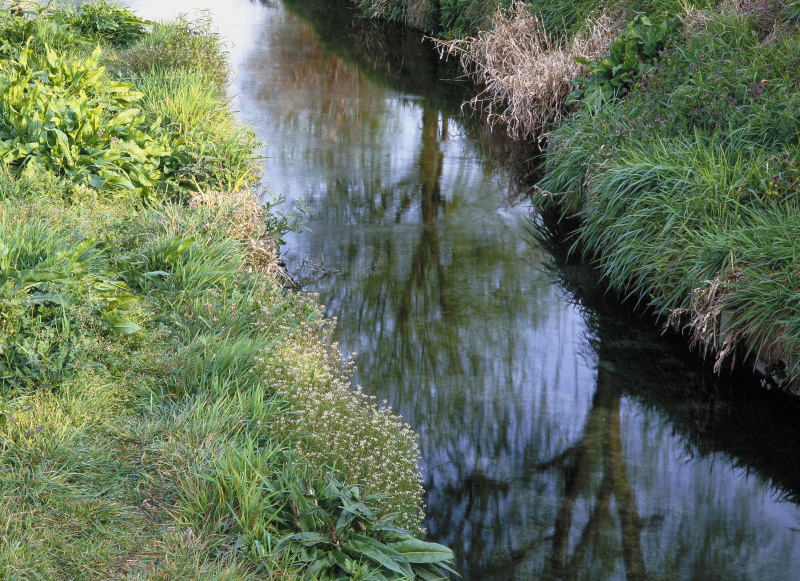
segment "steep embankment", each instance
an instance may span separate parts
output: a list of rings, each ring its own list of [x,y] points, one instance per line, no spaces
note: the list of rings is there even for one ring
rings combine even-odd
[[[226,105],[227,66],[219,39],[204,20],[147,24],[128,11],[99,1],[74,10],[40,9],[33,2],[0,9],[0,438],[0,576],[4,579],[244,579],[324,577],[435,578],[453,554],[443,546],[417,540],[422,514],[415,434],[395,416],[349,388],[348,366],[330,343],[330,326],[312,299],[284,291],[276,266],[275,239],[297,224],[270,204],[261,205],[250,188],[259,181],[254,135],[238,125]]]
[[[798,393],[800,372],[800,220],[800,88],[797,73],[800,63],[799,3],[774,0],[743,0],[723,3],[573,2],[533,1],[513,5],[508,13],[496,15],[477,37],[443,43],[442,49],[460,54],[466,68],[486,89],[476,100],[489,104],[493,118],[517,135],[546,141],[545,175],[536,188],[535,203],[581,219],[575,243],[588,254],[595,257],[613,289],[641,299],[683,331],[720,366],[750,358],[761,363],[770,383]],[[370,4],[371,13],[421,26],[445,36],[460,36],[486,25],[487,10],[476,2],[423,3],[427,17],[420,19],[418,4],[401,1]],[[456,13],[453,6],[470,7]]]

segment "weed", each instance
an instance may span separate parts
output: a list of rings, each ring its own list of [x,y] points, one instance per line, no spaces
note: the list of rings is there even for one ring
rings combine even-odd
[[[49,12],[49,17],[91,42],[104,41],[116,47],[124,47],[143,37],[148,23],[138,17],[128,9],[102,0],[92,2],[81,3],[79,7],[67,6],[60,6]]]
[[[27,47],[20,50],[15,59],[4,62],[0,68],[0,87],[5,95],[0,101],[0,161],[21,168],[34,159],[46,169],[94,187],[112,192],[119,189],[141,192],[154,186],[161,176],[159,171],[160,159],[169,152],[140,129],[142,120],[137,110],[129,108],[140,96],[127,84],[108,81],[99,63],[100,49],[96,49],[88,59],[76,61],[49,48],[42,57]]]
[[[210,12],[198,12],[196,19],[190,20],[183,16],[170,23],[154,23],[151,33],[122,53],[126,69],[140,75],[150,74],[155,71],[164,72],[192,71],[210,78],[219,89],[224,89],[228,81],[227,55],[223,49],[222,41],[213,28]]]
[[[584,57],[576,57],[577,61],[586,66],[586,75],[569,81],[577,87],[566,99],[565,105],[578,103],[596,115],[604,104],[609,101],[627,94],[635,76],[652,70],[656,59],[663,54],[663,49],[677,25],[677,19],[674,18],[655,23],[643,15],[638,15],[627,26],[621,35],[609,45],[609,55],[599,61],[590,61]]]

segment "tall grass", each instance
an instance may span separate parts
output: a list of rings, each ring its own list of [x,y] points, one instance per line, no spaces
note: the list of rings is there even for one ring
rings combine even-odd
[[[213,80],[216,88],[224,90],[228,82],[229,68],[226,60],[227,56],[222,40],[213,27],[210,12],[201,10],[191,19],[182,15],[172,22],[153,23],[151,33],[132,45],[121,53],[125,70],[138,74],[147,74],[156,71],[161,73],[170,72],[189,71],[207,76]]]
[[[799,354],[796,334],[800,313],[793,307],[800,293],[794,263],[800,160],[797,142],[800,131],[793,116],[798,104],[795,79],[788,73],[797,54],[797,34],[763,36],[757,16],[740,9],[715,13],[692,12],[685,18],[684,39],[667,49],[658,68],[640,79],[628,99],[606,105],[597,116],[581,114],[552,133],[547,156],[547,173],[539,183],[538,202],[549,207],[557,206],[584,219],[577,244],[596,255],[611,286],[640,298],[687,330],[696,345],[716,355],[718,367],[751,355],[778,367],[788,366],[788,380],[797,380]]]

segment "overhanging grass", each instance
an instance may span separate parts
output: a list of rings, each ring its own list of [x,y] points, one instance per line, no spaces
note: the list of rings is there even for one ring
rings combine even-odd
[[[728,10],[717,13],[695,13],[687,17],[684,36],[667,50],[656,70],[640,79],[629,98],[606,105],[596,117],[581,113],[552,134],[547,159],[547,173],[539,183],[538,203],[582,217],[579,245],[597,256],[606,276],[613,288],[645,300],[677,325],[686,326],[695,342],[717,355],[717,364],[750,354],[776,366],[789,366],[785,386],[797,379],[800,287],[797,280],[797,214],[800,203],[800,157],[796,111],[800,104],[793,72],[800,38],[793,29],[784,29],[782,35],[765,36],[758,15]]]

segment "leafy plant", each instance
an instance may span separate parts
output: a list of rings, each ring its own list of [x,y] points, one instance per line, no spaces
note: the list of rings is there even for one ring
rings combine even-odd
[[[60,379],[81,351],[79,336],[83,322],[99,317],[110,330],[121,335],[128,335],[140,331],[140,326],[129,319],[127,313],[142,300],[130,291],[117,274],[108,270],[108,264],[96,238],[70,243],[54,224],[31,224],[14,221],[0,221],[0,385],[24,386],[34,382],[53,382]],[[95,317],[85,317],[92,309]]]
[[[49,48],[42,57],[27,47],[20,50],[16,58],[0,63],[0,162],[21,168],[32,160],[38,161],[44,169],[55,172],[98,189],[112,191],[129,190],[146,197],[149,190],[158,184],[162,176],[159,166],[169,150],[140,129],[143,119],[138,110],[129,107],[142,96],[125,83],[111,81],[105,77],[105,70],[99,63],[101,52],[99,47],[86,60],[74,60]]]
[[[572,79],[571,84],[576,87],[568,97],[565,104],[569,105],[579,103],[593,114],[597,114],[605,103],[622,96],[628,92],[635,76],[651,71],[661,52],[678,23],[677,19],[673,18],[656,23],[644,15],[637,15],[628,25],[620,37],[609,45],[609,56],[599,61],[590,61],[583,57],[575,57],[576,61],[586,66],[586,75]]]
[[[409,531],[395,526],[391,516],[379,517],[377,509],[372,505],[379,495],[362,496],[360,486],[341,484],[332,474],[326,473],[324,484],[316,488],[307,482],[293,480],[283,493],[284,509],[283,519],[290,523],[297,532],[283,537],[274,546],[276,553],[285,550],[293,552],[298,561],[307,564],[306,578],[322,581],[345,579],[373,579],[381,581],[392,579],[421,579],[425,581],[445,580],[443,570],[452,571],[453,552],[443,545],[419,540]]]
[[[104,0],[100,0],[88,3],[83,3],[77,8],[70,6],[56,8],[49,16],[58,22],[63,23],[80,36],[92,41],[105,41],[117,47],[125,47],[131,44],[143,36],[149,23],[140,18],[126,8],[112,4]]]
[[[187,70],[207,76],[218,90],[224,90],[228,80],[229,68],[226,60],[227,56],[221,37],[213,28],[210,12],[201,10],[193,20],[181,15],[173,23],[153,23],[151,33],[129,47],[123,56],[127,70],[140,75],[146,75],[158,71],[171,71],[172,73]]]

